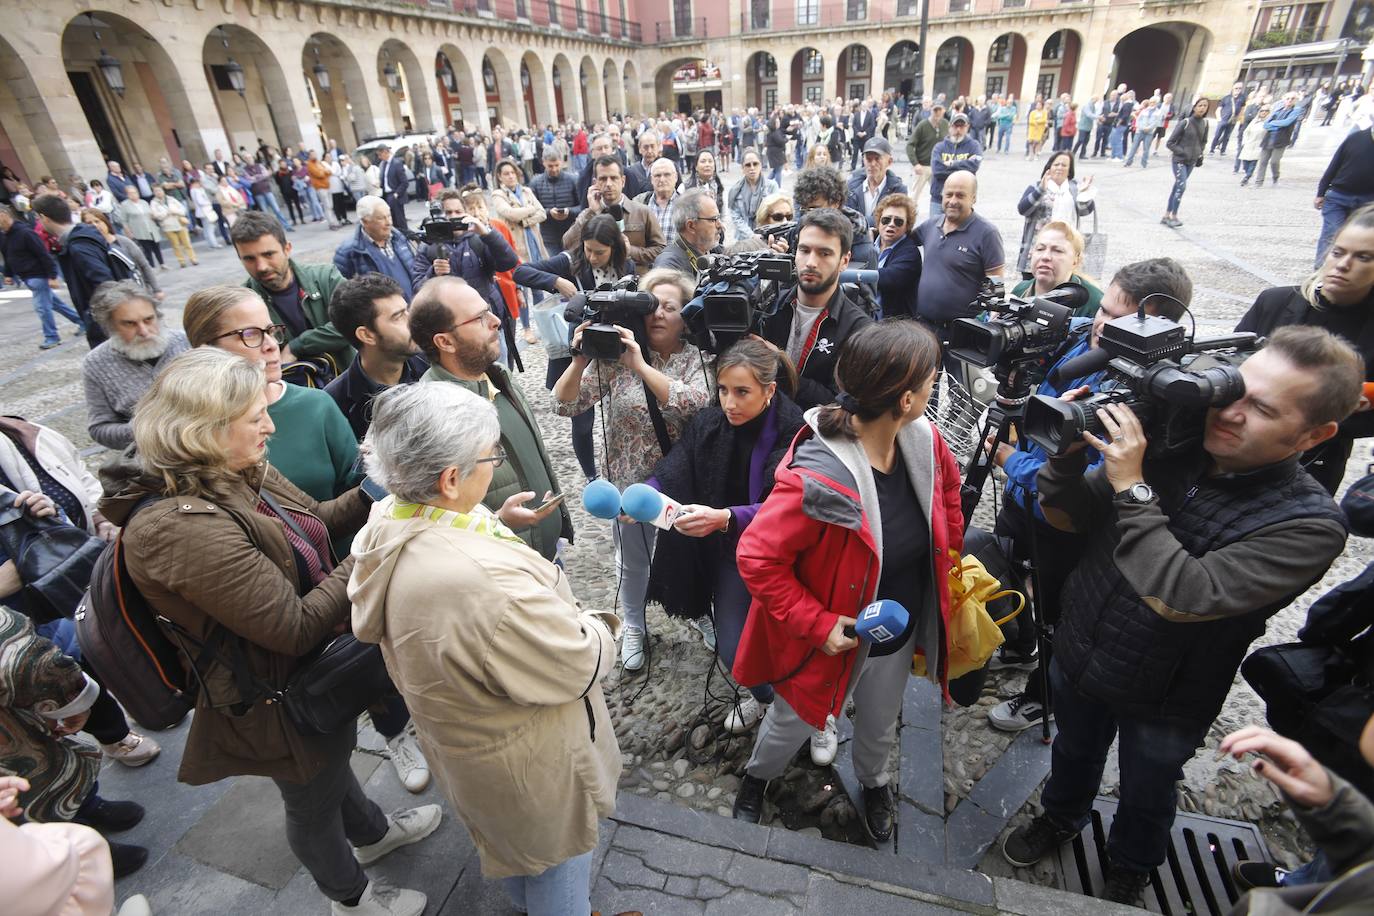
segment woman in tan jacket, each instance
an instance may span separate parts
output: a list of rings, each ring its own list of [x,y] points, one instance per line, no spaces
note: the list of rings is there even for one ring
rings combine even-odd
[[[523,185],[521,170],[515,160],[507,158],[502,160],[496,167],[498,186],[492,193],[492,208],[496,218],[509,228],[514,239],[514,247],[521,261],[528,262],[545,258],[546,254],[537,226],[546,219],[546,211],[532,191]]]
[[[266,462],[266,445],[275,428],[268,413],[264,368],[232,353],[208,347],[182,353],[164,369],[137,407],[132,422],[137,454],[102,470],[107,498],[100,503],[104,516],[121,527],[129,575],[149,605],[197,643],[220,638],[219,658],[238,653],[256,679],[281,687],[304,655],[347,626],[349,607],[346,590],[352,559],[334,564],[328,529],[358,524],[369,502],[357,488],[322,504],[292,485]],[[288,845],[332,902],[332,914],[421,914],[426,903],[423,893],[385,888],[368,880],[361,866],[434,831],[442,814],[437,804],[387,816],[364,795],[349,764],[357,733],[353,722],[332,735],[306,737],[296,731],[280,705],[241,692],[227,665],[209,661],[196,669],[200,687],[178,778],[195,786],[238,775],[263,775],[274,780],[285,802]]]
[[[366,442],[368,473],[392,494],[377,505],[354,545],[356,564],[348,586],[357,638],[380,644],[391,676],[406,700],[430,766],[479,850],[484,877],[502,879],[516,909],[534,916],[588,916],[591,858],[598,841],[598,820],[612,813],[622,759],[599,682],[614,667],[617,620],[613,613],[579,609],[563,571],[527,546],[481,504],[496,466],[504,461],[496,408],[456,384],[422,383],[390,389],[373,401],[374,417]]]

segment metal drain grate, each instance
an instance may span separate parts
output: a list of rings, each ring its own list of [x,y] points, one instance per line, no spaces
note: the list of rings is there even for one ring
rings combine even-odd
[[[1231,864],[1241,859],[1273,862],[1259,829],[1250,823],[1179,812],[1172,827],[1166,863],[1156,870],[1144,894],[1144,906],[1148,911],[1175,916],[1190,914],[1224,916],[1240,896],[1231,876]],[[1061,887],[1088,896],[1098,896],[1104,885],[1103,871],[1106,860],[1106,839],[1119,802],[1101,795],[1095,800],[1090,822],[1073,842],[1061,848],[1058,854]]]

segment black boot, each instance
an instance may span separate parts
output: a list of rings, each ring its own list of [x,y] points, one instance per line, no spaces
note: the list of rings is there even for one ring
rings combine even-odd
[[[890,840],[893,832],[894,814],[893,798],[889,786],[884,785],[877,787],[863,787],[862,792],[865,809],[865,820],[868,831],[876,842],[884,843]]]
[[[103,832],[121,832],[136,826],[143,818],[145,813],[142,806],[132,801],[109,801],[95,796],[86,803],[73,819],[77,823],[92,827]]]
[[[149,854],[147,849],[141,846],[112,842],[108,842],[113,866],[113,875],[117,880],[135,872],[145,864]]]
[[[1104,874],[1105,881],[1102,899],[1133,906],[1139,906],[1145,888],[1150,879],[1150,874],[1129,870],[1109,860]]]
[[[757,824],[761,818],[767,781],[745,774],[743,779],[733,807],[733,818]]]

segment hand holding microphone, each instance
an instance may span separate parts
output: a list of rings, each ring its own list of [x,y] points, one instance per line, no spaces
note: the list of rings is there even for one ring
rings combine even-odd
[[[852,637],[856,636],[869,642],[880,645],[889,644],[901,638],[907,627],[910,619],[908,610],[898,602],[888,599],[880,599],[869,604],[860,612],[857,620],[850,618],[840,618],[844,620],[849,620],[851,625],[844,628],[844,635]]]

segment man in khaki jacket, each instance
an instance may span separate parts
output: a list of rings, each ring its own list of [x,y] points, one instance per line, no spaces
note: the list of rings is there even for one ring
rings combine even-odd
[[[592,165],[595,177],[587,195],[587,205],[563,237],[564,250],[576,250],[580,242],[583,228],[592,217],[604,212],[609,213],[616,218],[625,237],[629,257],[641,275],[649,269],[667,244],[656,218],[647,206],[631,199],[623,194],[625,183],[624,167],[617,157],[610,155],[598,158]]]

